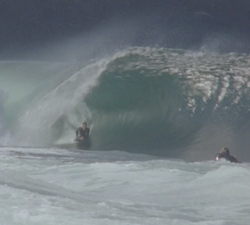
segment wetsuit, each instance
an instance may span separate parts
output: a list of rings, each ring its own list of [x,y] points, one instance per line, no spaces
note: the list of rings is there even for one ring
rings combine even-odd
[[[90,129],[87,127],[86,126],[85,130],[81,127],[79,127],[76,131],[76,136],[77,138],[79,133],[79,138],[83,137],[85,141],[86,140],[89,138]]]
[[[221,159],[222,158],[223,158],[228,161],[236,163],[238,163],[240,162],[236,159],[237,158],[229,154],[228,154],[219,153],[215,155],[215,160],[217,161]]]

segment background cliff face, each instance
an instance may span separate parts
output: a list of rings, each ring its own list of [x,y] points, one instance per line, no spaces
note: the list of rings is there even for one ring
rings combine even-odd
[[[225,0],[219,1],[211,0],[207,1],[203,0],[197,1],[193,0],[187,1],[182,0],[174,1],[166,0],[144,1],[123,0],[119,1],[110,0],[100,1],[95,0],[83,1],[78,0],[70,1],[63,0],[41,1],[36,0],[32,1],[23,1],[11,0],[9,1],[1,1],[0,6],[0,36],[1,58],[21,58],[18,53],[29,52],[39,48],[45,48],[49,44],[81,35],[81,37],[86,36],[92,32],[102,31],[101,35],[101,39],[108,34],[112,37],[114,35],[120,35],[121,42],[120,45],[154,45],[168,47],[191,48],[199,48],[205,45],[221,51],[249,51],[249,47],[246,47],[250,33],[249,20],[250,22],[250,3],[246,1]],[[35,52],[31,58],[38,57],[39,53]],[[59,57],[60,53],[56,52],[55,57]],[[115,33],[110,31],[115,29]]]

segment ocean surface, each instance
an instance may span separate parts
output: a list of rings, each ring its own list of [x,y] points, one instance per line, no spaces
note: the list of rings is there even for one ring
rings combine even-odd
[[[250,58],[248,54],[228,53],[197,52],[178,49],[133,47],[125,49],[107,57],[88,63],[20,61],[1,61],[0,66],[0,119],[1,123],[0,174],[1,201],[0,208],[0,223],[5,225],[14,224],[22,225],[47,224],[155,224],[236,225],[248,225],[250,217],[250,176],[249,135],[250,85],[249,74]],[[91,129],[91,150],[78,150],[74,144],[75,130],[83,121],[87,121]],[[214,162],[214,156],[222,146],[228,146],[233,154],[244,163]]]

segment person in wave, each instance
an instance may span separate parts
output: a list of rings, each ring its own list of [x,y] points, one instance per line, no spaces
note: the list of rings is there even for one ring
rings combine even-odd
[[[81,127],[79,127],[76,131],[76,136],[75,141],[88,141],[89,139],[90,130],[87,126],[87,122],[83,122]]]
[[[228,148],[226,147],[224,147],[220,149],[219,154],[218,152],[215,156],[215,160],[218,161],[221,159],[224,159],[231,162],[235,163],[239,163],[239,162],[235,156],[230,155],[230,152]]]

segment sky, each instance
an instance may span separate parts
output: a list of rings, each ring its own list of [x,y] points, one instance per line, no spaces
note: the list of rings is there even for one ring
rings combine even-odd
[[[232,50],[249,51],[248,42],[250,35],[250,1],[244,0],[0,0],[0,46],[2,50],[2,56],[11,57],[19,52],[25,52],[50,42],[54,42],[79,35],[86,36],[97,29],[104,30],[108,27],[113,26],[112,32],[115,34],[120,32],[122,36],[130,37],[129,40],[131,45],[159,45],[168,47],[191,48],[200,45],[210,39],[214,39],[219,38],[228,45],[233,45]]]

